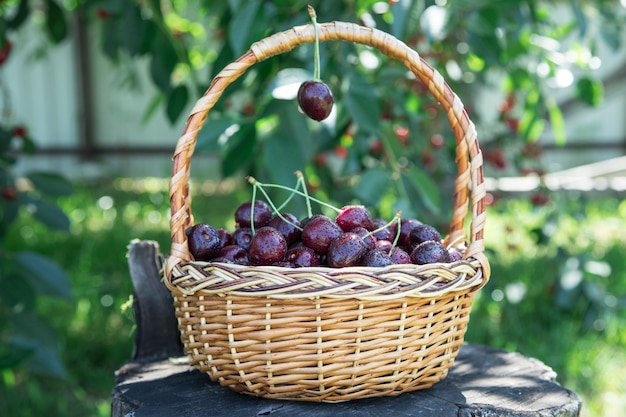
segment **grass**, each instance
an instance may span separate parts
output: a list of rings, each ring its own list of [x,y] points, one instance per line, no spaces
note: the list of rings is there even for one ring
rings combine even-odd
[[[590,199],[561,196],[547,206],[535,207],[523,200],[503,200],[490,209],[487,231],[487,244],[493,270],[490,282],[480,291],[475,304],[466,340],[515,351],[541,360],[556,370],[559,382],[578,393],[584,400],[583,416],[614,416],[626,409],[626,311],[626,240],[619,233],[626,229],[626,203],[610,198]],[[115,370],[131,357],[133,338],[133,321],[128,308],[132,287],[127,270],[126,247],[133,238],[156,240],[164,253],[169,249],[167,184],[165,180],[153,179],[138,181],[121,179],[106,183],[79,185],[76,193],[60,202],[73,221],[70,235],[50,232],[24,215],[11,231],[11,246],[17,249],[26,247],[51,256],[69,273],[73,290],[73,302],[40,299],[39,309],[61,336],[60,349],[68,373],[64,380],[35,375],[22,370],[2,372],[0,380],[0,415],[23,416],[108,416]],[[232,228],[231,214],[238,203],[249,197],[249,189],[227,185],[218,187],[208,183],[194,185],[194,214],[196,218]]]

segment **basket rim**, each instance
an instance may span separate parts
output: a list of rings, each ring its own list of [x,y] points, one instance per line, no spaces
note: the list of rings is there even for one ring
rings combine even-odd
[[[317,24],[319,41],[341,40],[374,47],[385,55],[402,63],[428,87],[428,91],[436,98],[445,110],[456,141],[456,151],[457,177],[454,184],[453,200],[454,206],[447,241],[455,241],[468,236],[465,232],[465,219],[471,204],[471,219],[468,245],[462,259],[477,261],[485,282],[489,279],[490,267],[484,252],[484,229],[486,214],[485,198],[487,193],[482,169],[483,161],[475,127],[458,96],[452,90],[439,72],[427,63],[417,52],[387,32],[349,22],[335,21]],[[273,34],[252,44],[249,50],[219,72],[203,95],[196,102],[188,117],[185,128],[176,145],[173,157],[172,175],[170,181],[170,202],[171,214],[170,221],[171,249],[166,259],[164,271],[166,284],[171,284],[174,268],[180,273],[180,265],[194,261],[187,247],[186,229],[194,223],[189,190],[190,164],[198,134],[207,118],[208,114],[228,85],[245,73],[251,66],[273,56],[287,52],[304,43],[312,43],[316,38],[313,24],[306,24]]]
[[[174,294],[210,296],[227,294],[231,296],[258,297],[288,300],[292,299],[321,297],[343,299],[349,298],[375,301],[405,298],[430,298],[453,292],[471,292],[480,289],[487,282],[477,259],[456,261],[451,263],[432,263],[423,265],[407,264],[398,264],[385,267],[364,267],[358,266],[341,268],[317,267],[292,268],[277,266],[254,266],[202,261],[192,261],[178,265],[170,280],[165,280]]]

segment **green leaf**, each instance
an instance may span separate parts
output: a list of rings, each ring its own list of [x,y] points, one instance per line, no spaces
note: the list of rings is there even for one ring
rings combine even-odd
[[[27,136],[22,139],[22,151],[24,154],[31,155],[35,154],[37,149],[35,143],[31,138]]]
[[[603,101],[604,92],[602,83],[591,79],[587,77],[584,77],[579,80],[576,85],[576,93],[578,98],[585,103],[591,106],[599,106]]]
[[[131,56],[137,55],[142,53],[144,39],[147,28],[147,21],[142,18],[140,9],[136,6],[134,2],[126,2],[119,20],[118,35],[122,44]]]
[[[147,123],[151,118],[162,103],[164,99],[164,94],[157,93],[150,102],[147,107],[142,118],[142,123]]]
[[[264,20],[264,14],[261,0],[251,0],[238,7],[233,11],[234,16],[228,27],[228,40],[233,52],[237,55],[241,55],[248,49],[251,44],[259,39],[262,32],[261,28],[265,25]]]
[[[29,281],[35,290],[39,293],[67,299],[71,299],[72,295],[69,280],[66,274],[60,266],[48,258],[35,252],[25,251],[21,251],[14,254],[13,260],[21,274]]]
[[[30,355],[25,359],[24,364],[29,370],[35,373],[60,378],[66,377],[67,373],[62,361],[58,346],[59,342],[56,334],[49,324],[40,317],[32,313],[13,314],[10,321],[10,334],[9,345],[19,350],[26,350],[30,351]]]
[[[28,17],[30,13],[29,0],[20,0],[17,10],[13,16],[7,21],[7,27],[11,29],[16,29],[20,27],[24,23]]]
[[[223,116],[219,118],[208,119],[198,134],[196,149],[200,151],[211,152],[217,152],[220,147],[218,141],[221,136],[230,127],[238,124],[241,120],[231,117]]]
[[[242,126],[240,130],[233,135],[229,140],[231,143],[223,156],[222,173],[224,177],[228,177],[234,174],[245,166],[251,162],[256,146],[256,131],[254,123],[250,123]]]
[[[115,19],[107,19],[103,22],[102,37],[102,44],[101,48],[104,54],[109,58],[114,61],[117,57],[117,51],[120,44],[120,32],[118,28],[118,21]]]
[[[269,92],[277,99],[291,100],[294,99],[297,93],[297,87],[294,89],[296,92],[289,91],[285,91],[286,88],[290,88],[295,85],[299,86],[302,82],[313,79],[313,74],[305,69],[297,68],[286,68],[278,72],[269,85]],[[289,94],[293,92],[293,97]]]
[[[20,365],[28,358],[33,355],[33,349],[7,345],[0,345],[0,370],[7,369],[11,369],[15,368]]]
[[[412,6],[420,2],[415,2],[411,0],[401,0],[394,3],[391,8],[391,11],[393,19],[390,29],[392,35],[397,38],[403,39],[406,32],[406,28],[410,10]]]
[[[168,94],[168,98],[166,112],[169,120],[172,124],[176,122],[185,108],[188,102],[189,96],[188,90],[186,86],[182,85],[178,85]]]
[[[518,131],[520,132],[524,138],[530,141],[536,141],[543,132],[545,124],[545,120],[539,115],[546,110],[541,100],[541,95],[537,89],[528,91],[526,97],[526,101],[520,122]]]
[[[385,195],[391,186],[391,180],[389,176],[389,172],[382,168],[376,167],[364,171],[359,178],[357,183],[353,189],[354,195],[359,199],[361,203],[367,206],[377,206],[381,196]]]
[[[552,129],[555,136],[555,143],[558,145],[564,145],[566,141],[566,137],[565,124],[562,113],[555,100],[551,99],[546,100],[546,104]]]
[[[25,279],[15,271],[11,271],[7,274],[5,274],[0,279],[0,302],[11,309],[17,308],[23,311],[34,311],[36,304],[36,295],[33,287],[28,280]],[[10,262],[13,266],[15,263],[6,259],[0,259],[0,262]]]
[[[274,183],[284,183],[292,179],[295,171],[304,169],[305,164],[305,160],[300,152],[298,152],[296,147],[293,147],[291,143],[293,139],[291,137],[287,137],[277,134],[270,136],[264,144],[263,149],[263,157],[265,162],[264,166],[270,174]]]
[[[67,32],[67,22],[62,8],[53,0],[45,0],[46,12],[46,27],[48,34],[54,43],[58,43],[65,39]]]
[[[154,45],[152,58],[150,62],[150,74],[154,82],[158,88],[165,92],[170,90],[171,86],[171,75],[178,62],[176,51],[168,38],[161,34],[157,38]]]
[[[381,109],[381,104],[374,87],[358,73],[347,74],[345,81],[345,90],[343,102],[347,111],[350,116],[360,128],[372,133],[379,133],[380,129]]]
[[[69,232],[70,224],[68,216],[55,204],[37,198],[29,195],[28,201],[33,209],[33,217],[49,228],[66,232]]]
[[[11,201],[3,201],[3,204],[0,204],[0,237],[4,237],[10,225],[14,222],[18,215],[20,206],[23,202],[24,199],[20,196],[17,200]]]
[[[32,172],[25,175],[32,183],[37,190],[43,194],[53,197],[68,196],[73,193],[73,187],[70,181],[69,181],[59,174],[43,172]]]
[[[468,38],[468,43],[470,46],[470,52],[479,57],[489,65],[499,66],[500,64],[501,47],[495,35],[484,35],[474,32],[470,32]]]
[[[308,126],[308,119],[301,114],[294,103],[290,101],[285,101],[275,100],[274,102],[279,118],[279,122],[277,128],[277,134],[288,139],[285,146],[301,156],[301,158],[305,161],[311,158],[315,144],[311,138],[311,131]],[[304,169],[302,166],[297,169]]]
[[[427,209],[433,213],[436,214],[440,213],[442,207],[441,202],[441,198],[438,185],[428,174],[416,166],[411,166],[408,171],[404,173],[405,178],[409,180],[409,182],[419,194],[422,201]]]

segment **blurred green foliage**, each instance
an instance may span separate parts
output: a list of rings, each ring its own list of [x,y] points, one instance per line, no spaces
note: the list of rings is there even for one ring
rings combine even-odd
[[[446,217],[451,202],[438,196],[439,189],[447,190],[454,174],[454,142],[446,117],[422,83],[414,79],[405,68],[370,48],[341,41],[321,44],[322,78],[331,87],[336,99],[335,112],[326,123],[311,122],[299,113],[294,98],[297,84],[313,76],[313,47],[309,44],[257,64],[228,87],[212,111],[199,139],[198,150],[220,154],[222,177],[250,174],[265,182],[287,183],[296,169],[304,171],[312,183],[322,185],[333,198],[344,202],[359,199],[372,205],[394,198],[393,210],[403,209],[406,215],[426,210],[433,222]],[[538,159],[530,157],[526,149],[549,127],[558,143],[565,143],[565,123],[555,95],[565,87],[584,104],[597,105],[603,101],[603,86],[594,71],[600,64],[596,51],[602,47],[620,49],[626,10],[619,1],[554,1],[522,0],[501,1],[355,0],[340,2],[313,2],[320,23],[336,20],[355,22],[388,32],[408,44],[440,72],[463,101],[479,131],[488,171],[500,174],[540,169]],[[33,17],[55,44],[72,35],[71,19],[81,19],[96,34],[102,51],[112,62],[149,61],[149,76],[158,90],[145,110],[145,119],[160,111],[173,122],[182,118],[220,70],[246,52],[252,43],[270,34],[310,22],[306,9],[308,1],[227,0],[163,1],[46,0],[40,4],[26,0],[10,0],[0,3],[0,40],[10,39],[9,34]],[[366,179],[371,189],[355,186]]]
[[[616,198],[556,194],[547,205],[535,206],[525,198],[501,200],[488,209],[486,244],[493,271],[491,281],[478,293],[465,340],[515,351],[541,360],[556,370],[559,381],[583,397],[585,417],[619,415],[626,403],[624,392],[626,339],[623,329],[626,324],[626,242],[620,232],[626,228],[626,203]],[[59,350],[67,371],[65,380],[34,375],[23,369],[4,370],[0,379],[0,415],[34,416],[43,414],[51,416],[108,415],[115,370],[131,357],[134,325],[129,305],[132,286],[127,270],[126,247],[133,238],[156,240],[164,252],[169,249],[167,179],[132,180],[121,179],[111,182],[77,185],[75,194],[60,199],[61,206],[71,219],[71,234],[50,231],[23,212],[8,233],[8,243],[18,251],[25,248],[51,257],[65,267],[73,288],[74,302],[69,303],[45,296],[38,305],[39,314],[49,319],[51,327],[60,335]],[[238,182],[194,184],[192,188],[195,216],[229,228],[235,226],[231,215],[238,204],[250,198],[251,189]]]
[[[198,151],[220,154],[222,177],[251,174],[263,181],[289,183],[295,170],[303,170],[313,185],[320,185],[332,198],[346,203],[356,199],[373,206],[393,199],[392,212],[401,208],[406,215],[426,211],[432,223],[447,217],[451,202],[438,194],[448,190],[455,172],[454,141],[445,115],[422,83],[414,79],[404,66],[367,47],[343,42],[321,43],[321,76],[335,94],[335,111],[325,123],[312,122],[299,113],[294,98],[298,83],[313,77],[313,46],[308,44],[255,65],[228,87],[211,112],[197,143]],[[599,62],[595,52],[602,44],[619,49],[626,10],[619,2],[505,1],[439,1],[413,0],[391,1],[354,0],[345,2],[313,2],[320,22],[342,20],[375,27],[404,41],[441,72],[456,93],[461,97],[479,130],[488,169],[499,174],[539,169],[540,163],[527,152],[529,143],[534,143],[549,125],[558,143],[565,143],[565,122],[556,101],[556,91],[568,86],[583,103],[597,106],[603,98],[602,82],[593,75]],[[144,58],[150,61],[150,76],[158,89],[146,116],[161,107],[172,122],[184,116],[193,101],[200,97],[216,74],[261,38],[296,25],[308,24],[307,1],[267,1],[259,0],[201,1],[141,2],[105,2],[94,0],[78,3],[76,10],[101,22],[94,26],[101,30],[103,51],[113,60]]]

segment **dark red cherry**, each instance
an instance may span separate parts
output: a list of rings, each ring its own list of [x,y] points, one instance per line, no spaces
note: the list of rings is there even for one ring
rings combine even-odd
[[[327,258],[328,265],[331,267],[338,268],[357,265],[363,256],[367,251],[367,246],[361,237],[354,233],[348,233],[343,234],[332,241],[328,249]]]
[[[251,228],[247,227],[241,227],[243,228],[238,228],[233,232],[232,237],[232,243],[238,245],[248,251],[253,235]]]
[[[304,246],[299,246],[288,249],[285,256],[284,261],[290,264],[294,267],[314,267],[320,265],[320,259],[319,255],[314,252],[311,248]]]
[[[361,262],[364,266],[377,267],[382,267],[390,265],[394,263],[391,259],[387,252],[379,249],[374,249],[368,251],[364,256]]]
[[[257,230],[250,243],[248,250],[248,258],[253,264],[260,265],[271,265],[283,260],[287,250],[287,244],[283,235],[277,230],[271,227],[266,226]]]
[[[406,246],[412,250],[418,245],[423,242],[430,240],[440,242],[442,238],[440,234],[433,226],[426,224],[420,224],[415,227],[409,232],[407,244]]]
[[[411,257],[410,256],[406,251],[401,248],[397,247],[394,247],[391,252],[391,253],[390,257],[394,264],[408,264],[412,263]]]
[[[306,81],[301,84],[298,91],[297,98],[300,109],[310,118],[317,121],[322,121],[328,117],[333,107],[334,101],[332,93],[329,87],[324,83],[320,81]]]
[[[432,241],[426,241],[415,247],[410,256],[413,263],[418,264],[425,264],[439,262],[445,263],[450,262],[450,257],[448,251],[440,242]]]
[[[455,262],[461,260],[463,256],[463,254],[460,249],[454,248],[449,248],[448,250],[450,258],[450,262]]]
[[[317,254],[322,255],[326,254],[332,241],[343,233],[341,229],[335,221],[325,216],[316,216],[307,221],[302,231],[301,240],[304,245],[314,250]]]
[[[244,265],[249,263],[247,251],[239,245],[227,245],[221,249],[219,253],[219,257],[224,258],[231,262]]]
[[[368,250],[374,249],[376,248],[377,240],[366,228],[360,226],[355,228],[349,231],[352,233],[354,233],[358,235],[363,239],[366,244],[368,248]]]
[[[352,205],[348,206],[345,206],[341,208],[335,219],[336,223],[340,226],[343,231],[348,232],[357,227],[363,227],[369,231],[374,230],[374,224],[371,216],[366,207],[359,205]]]
[[[251,201],[243,202],[236,210],[234,216],[236,223],[241,227],[251,227],[252,221],[252,216],[254,216],[254,227],[256,228],[264,226],[272,219],[272,209],[267,202],[260,200],[255,200],[253,205]],[[252,210],[253,206],[255,210]]]
[[[188,238],[188,248],[195,260],[209,260],[215,257],[219,254],[220,246],[220,238],[216,229],[208,224],[196,224],[186,231]]]
[[[372,219],[373,225],[373,230],[378,230],[373,235],[379,240],[387,240],[393,242],[395,238],[397,231],[397,224],[398,223],[394,222],[389,226],[385,220],[378,218]]]
[[[298,228],[301,227],[300,222],[293,214],[289,213],[284,213],[281,217],[277,215],[273,217],[267,225],[276,229],[284,236],[287,242],[288,246],[290,246],[299,240],[301,236],[301,230]]]
[[[398,245],[409,247],[409,241],[408,237],[411,230],[422,223],[414,218],[401,218],[400,232],[400,236],[398,241]]]

